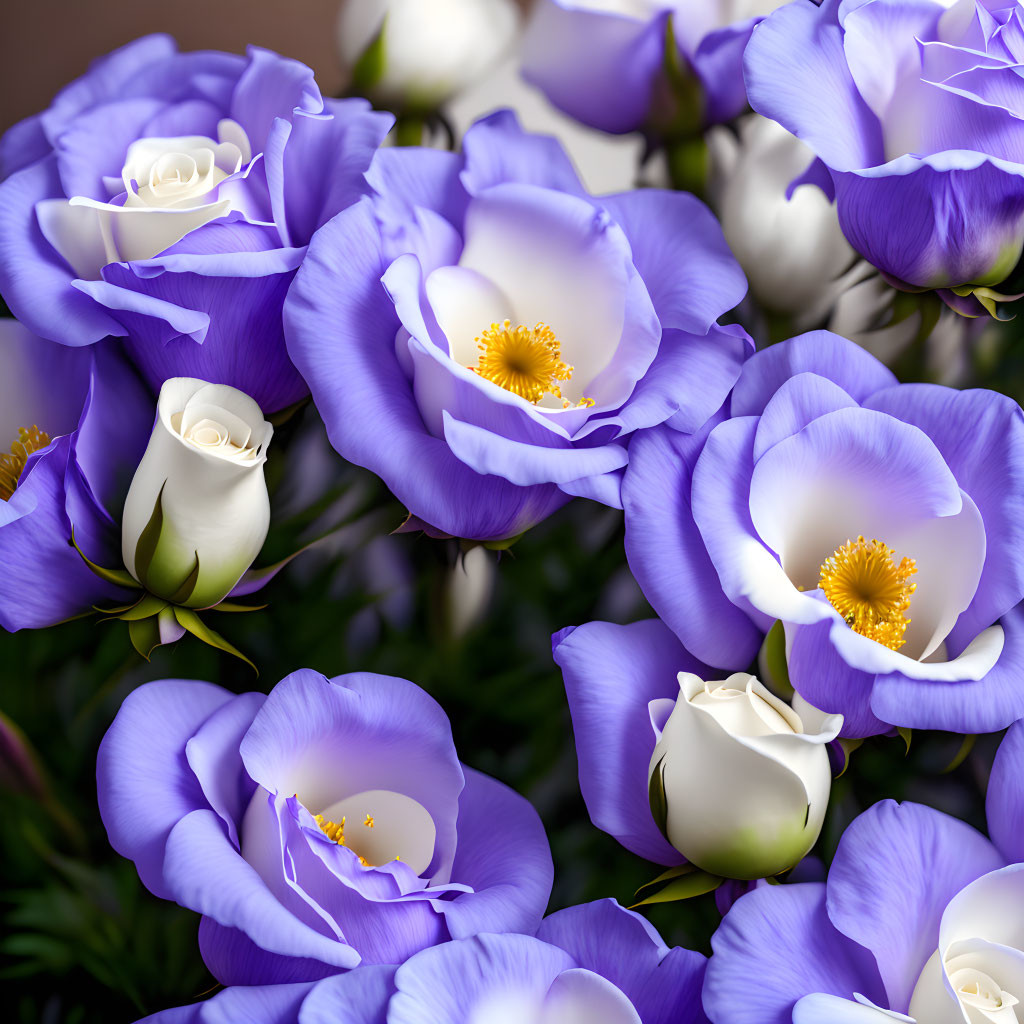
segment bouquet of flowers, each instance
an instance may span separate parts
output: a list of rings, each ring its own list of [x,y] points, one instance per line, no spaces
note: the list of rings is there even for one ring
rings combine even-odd
[[[347,84],[331,97],[305,64],[267,49],[182,51],[168,34],[146,35],[108,54],[0,138],[0,789],[3,810],[0,966],[13,1021],[335,1024],[1024,1024],[1024,410],[1024,2],[1011,0],[348,0],[336,28]],[[628,158],[619,190],[592,187],[596,151]]]

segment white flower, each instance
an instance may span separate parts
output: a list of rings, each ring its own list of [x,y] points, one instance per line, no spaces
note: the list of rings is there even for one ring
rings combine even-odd
[[[248,136],[238,123],[226,118],[218,123],[218,140],[202,136],[138,139],[128,147],[120,178],[103,178],[112,201],[102,202],[86,196],[44,200],[35,207],[42,232],[82,280],[100,280],[102,267],[110,263],[149,259],[173,245],[190,232],[231,212],[233,197],[220,193],[219,186],[249,165],[252,155]]]
[[[507,52],[520,25],[517,6],[510,0],[381,0],[350,0],[342,5],[338,25],[338,43],[343,62],[354,69],[363,57],[373,66],[364,82],[361,68],[355,85],[378,103],[400,109],[428,112],[485,74]]]
[[[836,737],[842,725],[842,715],[824,716],[817,732],[805,732],[800,716],[747,673],[736,673],[723,681],[707,683],[691,673],[679,673],[680,697],[675,701],[652,701],[651,713],[656,732],[660,720],[664,722],[649,766],[652,811],[668,841],[694,865],[714,874],[743,879],[769,877],[793,867],[812,847],[820,831],[830,791],[831,773],[825,744]]]
[[[269,527],[270,509],[263,469],[273,429],[253,400],[237,389],[190,378],[173,378],[164,383],[159,397],[157,419],[148,446],[132,482],[125,505],[122,532],[122,553],[127,570],[154,595],[187,607],[200,608],[214,605],[229,594],[261,549]]]
[[[1016,1024],[1024,1018],[1024,927],[1020,910],[1024,902],[1024,865],[1016,864],[984,875],[961,890],[948,904],[941,918],[938,948],[926,964],[913,992],[909,1014],[924,1024]]]

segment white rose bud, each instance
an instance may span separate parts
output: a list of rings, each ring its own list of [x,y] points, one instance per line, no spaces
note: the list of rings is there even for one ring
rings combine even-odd
[[[127,570],[154,595],[186,607],[205,608],[226,598],[260,551],[268,531],[271,510],[264,475],[265,456],[273,431],[256,402],[238,389],[191,378],[172,378],[163,383],[158,401],[156,422],[148,446],[131,485],[123,512],[122,553]]]
[[[395,109],[428,113],[485,74],[508,51],[519,29],[519,12],[512,0],[379,0],[345,0],[338,21],[338,41],[342,60],[353,70],[354,86],[379,104]]]
[[[651,710],[665,721],[649,765],[651,810],[668,841],[694,865],[713,874],[740,879],[770,877],[794,867],[813,846],[821,829],[830,789],[831,773],[826,744],[837,736],[842,724],[842,715],[824,716],[818,731],[805,732],[799,715],[747,673],[737,673],[722,681],[706,683],[694,674],[679,673],[680,695],[665,720],[666,707]]]

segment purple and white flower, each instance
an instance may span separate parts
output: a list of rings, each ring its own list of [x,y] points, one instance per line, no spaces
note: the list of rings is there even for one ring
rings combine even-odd
[[[1024,931],[1020,911],[1024,898],[1024,845],[1020,825],[1024,802],[1024,724],[1017,723],[1003,739],[993,767],[986,806],[991,840],[957,819],[919,804],[882,801],[858,817],[844,832],[826,882],[762,887],[738,899],[716,932],[703,993],[704,1007],[714,1024],[933,1024],[1013,1024],[1024,996]]]
[[[608,899],[555,912],[542,922],[536,936],[521,934],[483,934],[442,944],[415,954],[401,966],[364,966],[315,984],[230,989],[203,1003],[174,1009],[146,1018],[146,1024],[211,1024],[216,1020],[258,1020],[263,1024],[336,1024],[342,1007],[346,1024],[532,1024],[707,1024],[699,996],[706,962],[702,955],[680,947],[668,948],[648,921]]]
[[[697,435],[685,435],[663,425],[635,437],[623,487],[627,555],[632,571],[658,614],[695,656],[718,668],[746,669],[775,620],[785,624],[790,680],[804,699],[823,711],[845,716],[844,735],[867,736],[899,726],[969,732],[998,731],[1024,715],[1024,687],[1021,683],[1024,571],[1020,508],[1024,506],[1024,413],[1009,397],[983,390],[962,391],[926,384],[898,384],[890,371],[854,344],[827,332],[812,332],[759,352],[746,363],[725,411]]]
[[[841,227],[852,245],[896,286],[912,291],[935,289],[952,308],[972,316],[995,311],[1005,281],[1020,259],[1024,242],[1024,153],[1019,126],[1024,107],[1024,83],[1018,73],[1024,53],[1024,11],[1015,0],[827,0],[796,0],[775,12],[755,30],[743,59],[751,106],[799,136],[820,157],[811,177],[835,198]]]
[[[786,0],[587,0],[538,0],[523,42],[523,76],[543,91],[554,105],[583,123],[609,132],[622,133],[644,128],[659,133],[688,114],[690,131],[730,120],[748,107],[742,74],[742,54],[756,23]],[[681,97],[670,95],[671,85],[665,73],[669,19],[682,67],[693,77],[692,111],[678,109]]]
[[[0,320],[0,575],[0,626],[9,631],[45,627],[92,610],[93,605],[107,601],[122,605],[131,592],[95,576],[69,542],[73,532],[80,549],[95,561],[107,565],[119,563],[121,514],[125,495],[146,444],[152,420],[152,400],[146,388],[109,342],[79,350],[45,341],[14,320]]]
[[[594,824],[642,857],[665,865],[687,862],[713,874],[745,880],[772,876],[793,868],[815,844],[823,821],[832,779],[826,744],[835,738],[843,721],[839,715],[820,720],[812,713],[807,722],[748,673],[738,673],[721,682],[710,682],[709,670],[690,655],[663,623],[654,619],[621,626],[599,621],[563,630],[553,637],[553,657],[562,669],[573,722],[582,793]]]
[[[309,67],[254,47],[246,57],[218,52],[179,53],[170,37],[149,35],[111,53],[59,93],[49,109],[14,126],[0,141],[0,293],[16,316],[38,335],[72,346],[89,345],[109,335],[125,339],[130,354],[156,390],[169,377],[190,376],[238,387],[271,412],[304,397],[306,387],[287,357],[280,320],[283,299],[314,229],[366,191],[363,174],[392,120],[359,100],[323,100]]]
[[[114,849],[135,861],[142,882],[154,893],[201,913],[200,946],[206,964],[221,983],[243,985],[315,980],[361,964],[397,964],[427,946],[484,932],[535,932],[551,891],[552,863],[542,824],[529,803],[499,782],[459,764],[448,720],[434,700],[409,681],[360,672],[330,680],[307,669],[282,679],[272,692],[236,695],[206,682],[165,680],[144,685],[129,695],[100,746],[97,771],[100,810]]]
[[[462,156],[421,149],[381,150],[368,176],[377,193],[344,211],[317,232],[285,306],[289,353],[309,384],[335,448],[346,458],[379,474],[417,520],[449,535],[482,540],[512,539],[578,494],[618,506],[626,439],[634,431],[672,418],[681,430],[696,430],[723,403],[750,345],[743,329],[716,322],[743,297],[745,282],[711,213],[692,196],[650,189],[595,199],[585,193],[563,150],[552,139],[524,133],[510,113],[498,113],[469,129]]]

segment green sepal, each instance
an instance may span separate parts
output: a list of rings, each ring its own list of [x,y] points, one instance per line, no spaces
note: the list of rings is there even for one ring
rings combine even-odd
[[[652,815],[657,826],[664,838],[668,841],[667,826],[668,807],[664,781],[664,763],[665,755],[663,755],[654,767],[649,777],[649,802]]]
[[[169,604],[166,600],[147,593],[139,602],[118,616],[119,619],[131,623],[156,616]]]
[[[72,526],[69,544],[75,549],[87,566],[96,576],[113,585],[131,589],[141,589],[141,585],[125,569],[106,569],[91,561],[80,548],[75,540],[74,527]]]
[[[782,620],[776,620],[768,632],[762,645],[759,660],[761,670],[767,678],[761,680],[778,696],[788,702],[792,701],[794,689],[789,677],[784,626]]]
[[[905,755],[909,754],[912,738],[912,729],[904,727],[898,727],[896,731],[903,740],[905,744]]]
[[[200,572],[200,562],[197,550],[195,554],[194,564],[192,569],[179,588],[171,595],[170,602],[174,604],[183,604],[193,593],[197,584]]]
[[[265,604],[252,606],[244,605],[233,602],[224,601],[210,608],[211,611],[233,613],[244,613],[257,611],[265,609],[269,605]]]
[[[129,621],[129,634],[131,642],[136,651],[148,662],[152,652],[161,642],[159,626],[156,617],[150,617]]]
[[[135,557],[135,570],[140,580],[146,585],[149,570],[158,545],[163,525],[162,496],[166,483],[166,479],[160,489],[150,517],[137,542]]]
[[[971,752],[977,739],[977,734],[968,734],[963,737],[962,742],[957,752],[951,761],[943,770],[943,774],[951,773],[959,767]]]
[[[863,744],[864,740],[860,738],[849,739],[843,738],[839,740],[840,747],[844,754],[844,763],[842,769],[835,778],[841,778],[845,773],[849,767],[853,753]]]
[[[387,15],[385,15],[379,30],[361,54],[352,70],[350,92],[364,95],[376,85],[384,75],[386,64],[386,58],[384,37]]]
[[[526,531],[524,531],[514,536],[503,540],[486,541],[481,544],[486,549],[494,551],[504,551],[508,550],[524,536]]]
[[[647,905],[681,901],[697,897],[716,890],[725,880],[722,876],[715,875],[688,864],[670,869],[638,890],[636,896],[652,888],[660,886],[656,891],[633,904],[629,909]]]
[[[196,612],[190,609],[179,607],[174,607],[173,612],[178,623],[188,632],[210,646],[232,655],[247,663],[258,676],[258,670],[253,662],[218,633],[205,625]]]

